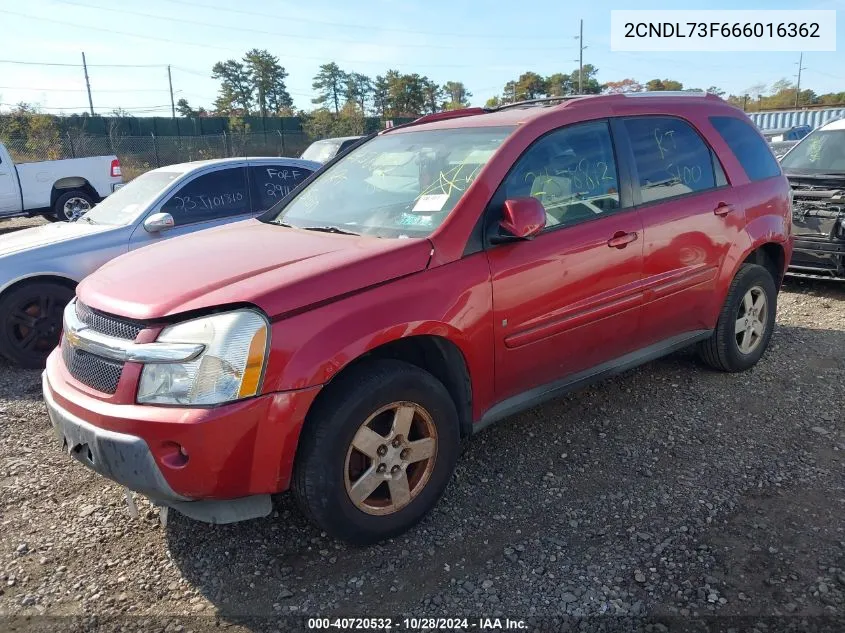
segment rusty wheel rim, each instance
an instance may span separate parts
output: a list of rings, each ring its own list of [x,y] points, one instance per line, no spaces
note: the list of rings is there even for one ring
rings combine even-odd
[[[345,488],[350,499],[359,510],[372,515],[388,515],[399,511],[413,501],[427,485],[433,471],[437,453],[437,432],[431,415],[417,403],[402,401],[392,403],[378,409],[359,427],[347,451],[344,469]]]

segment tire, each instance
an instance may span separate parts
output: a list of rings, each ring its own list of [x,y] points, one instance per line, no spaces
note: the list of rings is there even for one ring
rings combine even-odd
[[[379,360],[362,364],[327,387],[309,415],[301,435],[293,477],[293,491],[305,515],[321,529],[333,536],[356,545],[366,545],[403,533],[421,520],[440,498],[453,473],[460,447],[458,414],[453,401],[443,384],[427,372],[413,365],[397,360]],[[410,433],[395,440],[399,446],[391,442],[390,427],[398,418],[392,408],[376,416],[371,427],[385,437],[383,445],[377,436],[369,435],[372,459],[352,447],[353,440],[362,445],[357,439],[360,427],[377,412],[396,404],[405,412],[414,407]],[[421,446],[413,443],[426,436],[423,430],[435,436],[433,455],[427,460],[405,464]],[[352,484],[363,482],[369,472],[371,481],[379,482],[372,492],[356,505],[352,498]],[[394,494],[392,486],[404,476],[410,500],[405,506]],[[397,459],[403,463],[393,477],[388,476],[397,466]],[[419,455],[432,453],[430,441],[425,451],[420,450]],[[387,466],[384,472],[377,470],[377,462]],[[379,458],[381,449],[389,451]]]
[[[47,357],[59,343],[63,311],[75,294],[70,287],[47,281],[24,284],[11,289],[0,296],[0,354],[12,363],[27,369],[36,369],[43,368]]]
[[[699,354],[706,364],[721,371],[732,372],[744,371],[754,366],[760,359],[768,346],[774,327],[777,305],[777,288],[769,270],[757,264],[743,264],[732,281],[715,330],[710,338],[699,345]],[[765,305],[755,308],[759,313],[759,319],[752,315],[746,319],[746,296],[751,297],[752,306],[756,306],[760,296],[764,297]],[[749,331],[736,332],[742,320],[754,326],[754,321],[764,319],[762,326],[752,330],[749,337]],[[743,342],[747,346],[743,350]]]
[[[82,190],[71,190],[62,194],[57,198],[53,207],[53,216],[45,215],[46,218],[52,221],[72,221],[78,218],[81,214],[90,210],[95,204],[94,198],[88,193]]]

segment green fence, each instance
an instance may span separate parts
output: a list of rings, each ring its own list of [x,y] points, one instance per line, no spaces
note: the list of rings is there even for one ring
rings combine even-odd
[[[229,117],[111,117],[71,115],[67,117],[55,117],[56,122],[63,135],[69,133],[74,136],[80,133],[93,136],[186,136],[218,135],[224,133],[231,133]],[[303,119],[299,117],[270,117],[248,116],[241,119],[248,127],[248,131],[253,134],[265,133],[270,134],[303,134]],[[367,117],[364,122],[364,133],[371,133],[385,128],[385,122],[378,117]],[[391,118],[395,126],[413,119],[406,117]]]

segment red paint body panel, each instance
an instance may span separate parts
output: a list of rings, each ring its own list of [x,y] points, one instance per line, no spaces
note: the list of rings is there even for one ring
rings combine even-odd
[[[101,428],[138,435],[147,441],[169,484],[177,493],[196,498],[230,498],[287,489],[299,434],[311,406],[324,385],[362,355],[389,342],[412,336],[439,337],[455,345],[464,359],[472,391],[471,414],[474,422],[503,400],[679,334],[713,328],[734,273],[750,253],[766,243],[782,246],[787,264],[791,254],[788,185],[784,176],[750,183],[738,161],[707,120],[711,116],[745,116],[718,99],[681,97],[630,98],[619,95],[576,99],[558,107],[513,108],[494,113],[442,117],[384,133],[403,134],[422,129],[454,129],[472,126],[516,126],[430,239],[394,240],[308,232],[269,225],[251,220],[174,239],[119,257],[78,286],[79,299],[97,310],[138,320],[178,319],[180,314],[233,304],[255,304],[272,319],[270,350],[261,396],[205,410],[135,405],[141,365],[127,363],[115,394],[107,396],[81,384],[68,374],[58,352],[48,359],[47,379],[56,401],[72,413]],[[516,161],[540,137],[561,126],[595,119],[644,114],[679,116],[692,123],[719,156],[730,186],[640,206],[565,228],[542,233],[532,240],[467,250],[491,198]],[[183,443],[191,457],[186,467],[170,468],[160,460],[163,442]],[[139,342],[156,340],[160,325],[141,332]],[[620,235],[637,235],[625,244],[607,243]],[[726,216],[713,210],[722,203],[734,206]]]
[[[80,390],[79,385],[66,371],[59,352],[55,351],[49,356],[46,370],[49,387],[56,402],[67,411],[100,428],[142,437],[146,442],[166,480],[174,491],[186,497],[227,499],[284,490],[289,486],[296,445],[305,416],[320,388],[271,394],[219,407],[204,409],[190,409],[173,407],[152,407],[128,403],[116,404],[93,398]],[[172,468],[162,459],[166,442],[177,442],[186,449],[189,459],[184,467]]]

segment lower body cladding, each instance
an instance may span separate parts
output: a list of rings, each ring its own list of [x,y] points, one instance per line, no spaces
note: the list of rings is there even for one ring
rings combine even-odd
[[[169,507],[191,518],[204,522],[222,524],[266,516],[272,511],[271,494],[284,491],[289,485],[298,436],[304,417],[319,388],[288,393],[272,394],[227,406],[191,410],[105,403],[85,394],[74,395],[74,403],[66,400],[69,385],[50,381],[50,367],[55,363],[49,363],[43,377],[43,392],[50,420],[61,446],[74,458],[101,475],[131,490],[145,495],[155,504]],[[146,409],[170,416],[173,422],[147,421],[120,417],[122,409],[135,418]],[[84,401],[81,411],[76,404],[80,398]]]

